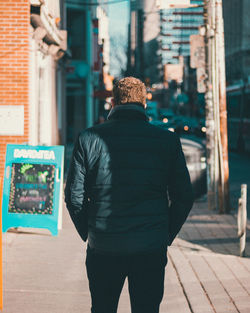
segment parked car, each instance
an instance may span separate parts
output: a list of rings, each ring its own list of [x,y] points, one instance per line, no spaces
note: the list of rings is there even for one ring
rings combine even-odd
[[[194,193],[196,198],[206,193],[206,153],[205,146],[199,142],[192,140],[194,139],[189,139],[185,137],[181,137],[180,139],[185,157],[191,180],[193,187]]]
[[[162,108],[160,109],[159,110],[159,119],[166,124],[170,122],[170,123],[174,120],[175,116],[175,115],[172,109],[168,109]]]
[[[196,198],[206,193],[206,150],[204,145],[199,139],[194,136],[187,135],[180,138],[187,165],[190,175],[191,180],[193,187],[194,193]],[[164,123],[160,121],[152,121],[151,123],[166,130],[175,131],[173,122],[168,123]]]
[[[175,126],[175,131],[179,134],[193,134],[195,133],[195,129],[197,128],[199,124],[197,119],[192,117],[182,116],[178,115],[180,116],[176,116],[174,120]]]

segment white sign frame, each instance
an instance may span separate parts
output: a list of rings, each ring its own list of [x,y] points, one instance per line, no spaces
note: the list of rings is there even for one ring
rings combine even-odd
[[[0,126],[1,124],[0,131],[0,136],[23,136],[24,134],[24,105],[0,105]]]
[[[202,68],[198,68],[196,69],[197,81],[197,89],[198,93],[205,93],[206,91],[206,81],[207,75],[204,67],[200,67]]]
[[[198,34],[196,35],[191,35],[190,38],[190,67],[193,68],[205,68],[205,54],[206,56],[205,47],[205,40],[203,36]]]

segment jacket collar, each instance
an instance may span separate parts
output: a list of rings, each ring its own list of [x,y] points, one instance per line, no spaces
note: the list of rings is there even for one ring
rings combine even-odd
[[[148,119],[144,107],[141,105],[130,103],[129,104],[119,105],[118,105],[111,109],[111,110],[107,118],[108,120],[117,119],[139,120],[143,120],[147,121]]]

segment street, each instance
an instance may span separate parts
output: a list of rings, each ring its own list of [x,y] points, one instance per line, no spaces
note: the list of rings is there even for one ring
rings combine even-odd
[[[226,215],[220,215],[207,209],[206,196],[195,202],[193,210],[178,237],[168,251],[168,265],[166,269],[165,293],[161,307],[160,313],[183,313],[232,312],[249,313],[250,303],[250,246],[248,242],[246,252],[248,257],[242,259],[238,255],[239,251],[237,235],[237,222],[234,214]],[[57,237],[52,237],[48,231],[35,229],[24,229],[12,230],[3,235],[4,313],[14,313],[18,312],[29,313],[77,313],[90,312],[90,298],[85,267],[85,246],[77,234],[69,217],[67,210],[64,207],[63,228]],[[230,154],[232,202],[236,201],[240,189],[240,185],[248,177],[250,162],[248,158],[234,154]],[[120,300],[118,313],[130,313],[130,308],[127,285],[125,284]],[[246,238],[250,238],[250,226]]]

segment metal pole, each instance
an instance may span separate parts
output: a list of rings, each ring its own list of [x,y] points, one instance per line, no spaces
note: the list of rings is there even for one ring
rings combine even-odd
[[[220,129],[221,151],[221,185],[219,198],[222,205],[221,209],[221,213],[230,212],[230,206],[229,183],[229,175],[228,152],[228,142],[227,119],[226,89],[225,61],[225,55],[224,32],[224,27],[222,7],[222,0],[216,0],[216,41],[218,57],[219,75],[219,102],[220,124]]]
[[[218,70],[219,70],[217,57],[215,31],[215,0],[211,0],[211,37],[212,63],[211,63],[213,94],[213,110],[215,126],[214,133],[214,152],[213,150],[214,158],[214,184],[215,204],[218,208],[218,195],[220,175],[219,161],[220,143],[219,145],[220,134],[219,107],[219,96],[218,83],[219,77]]]
[[[127,59],[127,63],[126,76],[130,76],[131,70],[131,10],[130,12],[130,19],[128,27],[128,42]]]
[[[92,23],[91,10],[89,7],[86,11],[86,31],[87,45],[86,49],[87,59],[88,67],[89,65],[88,74],[86,80],[86,126],[87,128],[93,126],[94,113],[93,106],[93,81],[92,64],[93,60],[92,59]]]
[[[246,236],[247,215],[247,186],[248,185],[244,184],[242,185],[241,186],[241,198],[239,199],[238,208],[238,236],[240,240],[240,257],[245,256]]]
[[[215,143],[216,165],[216,183],[217,203],[219,208],[219,212],[222,213],[224,212],[224,199],[220,195],[225,193],[223,188],[224,184],[221,183],[224,176],[223,175],[222,149],[220,129],[220,112],[219,105],[220,101],[219,96],[219,82],[220,78],[219,69],[219,55],[218,46],[219,48],[218,41],[218,35],[216,31],[216,24],[217,20],[216,11],[216,0],[211,0],[213,9],[213,25],[214,35],[213,48],[214,64],[213,68],[214,68],[213,74],[214,90],[214,108],[215,112],[214,117],[216,125],[215,129],[216,145]]]
[[[213,66],[212,61],[212,43],[214,39],[213,36],[213,31],[211,23],[212,6],[210,5],[212,4],[210,0],[204,0],[204,21],[206,28],[205,42],[206,56],[205,64],[206,74],[206,90],[205,94],[206,108],[206,136],[207,170],[207,189],[208,203],[208,207],[212,210],[216,208],[215,180],[215,153],[214,155],[215,147],[215,130],[214,111],[213,100],[214,96],[213,91],[212,77],[213,79],[212,70]]]
[[[135,58],[136,50],[136,11],[132,11],[131,14],[131,43],[130,41],[131,48],[130,53],[131,51],[131,60],[130,58],[131,71],[130,75],[135,75],[136,57]]]
[[[139,58],[138,59],[139,64],[138,68],[139,72],[138,75],[143,82],[144,80],[144,40],[143,36],[144,22],[144,14],[143,9],[139,9],[138,12],[138,50],[139,50],[138,53]]]

